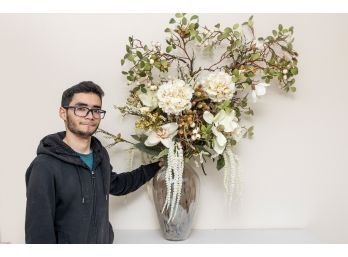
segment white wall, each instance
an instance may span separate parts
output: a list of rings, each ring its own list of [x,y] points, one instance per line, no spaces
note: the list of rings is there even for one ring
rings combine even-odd
[[[255,126],[255,138],[250,141],[246,140],[238,147],[245,184],[244,196],[239,211],[229,211],[225,205],[222,178],[212,165],[206,178],[201,174],[201,198],[194,228],[203,229],[226,228],[308,228],[325,243],[348,243],[348,215],[347,137],[348,123],[346,119],[348,87],[346,79],[347,67],[348,15],[278,14],[255,14],[254,18],[256,34],[263,37],[279,24],[295,27],[295,47],[300,54],[299,73],[296,84],[299,91],[293,96],[286,95],[273,88],[255,107],[255,116],[252,120]],[[131,118],[122,119],[121,115],[113,109],[113,105],[124,105],[128,89],[121,73],[120,60],[124,53],[128,35],[134,35],[146,42],[164,40],[164,31],[172,14],[160,14],[75,15],[69,14],[1,14],[0,20],[1,123],[0,214],[0,241],[24,243],[25,188],[24,175],[27,167],[34,157],[39,140],[44,136],[64,129],[63,123],[58,116],[58,108],[63,90],[83,80],[91,80],[102,86],[106,93],[103,104],[108,112],[100,127],[115,133],[121,132],[124,137],[131,138],[133,124]],[[111,197],[110,219],[116,229],[157,229],[158,225],[153,205],[144,187],[126,197]],[[226,26],[245,21],[250,14],[200,14],[200,23],[211,26],[219,22]],[[118,173],[127,170],[127,145],[119,145],[110,150],[113,165]],[[140,164],[140,158],[136,158],[136,165]]]

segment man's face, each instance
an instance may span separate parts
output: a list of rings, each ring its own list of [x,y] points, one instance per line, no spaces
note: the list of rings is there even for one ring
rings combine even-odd
[[[66,109],[61,107],[60,110],[60,117],[64,120],[66,125],[66,129],[70,131],[74,134],[78,136],[83,138],[87,138],[93,135],[97,130],[101,120],[102,119],[94,117],[93,113],[90,111],[86,117],[78,117],[81,116],[77,108],[74,113],[74,108],[70,108]],[[101,109],[101,100],[99,96],[93,93],[75,93],[73,98],[69,105],[71,107],[87,107],[90,109]]]

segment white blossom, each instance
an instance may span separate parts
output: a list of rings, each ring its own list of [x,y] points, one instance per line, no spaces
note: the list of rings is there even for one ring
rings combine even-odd
[[[147,93],[143,93],[139,91],[138,96],[144,106],[146,106],[150,108],[150,111],[154,109],[158,106],[158,102],[157,97],[155,93],[156,92],[150,91],[145,92]]]
[[[233,110],[229,112],[224,112],[226,111],[222,110],[215,116],[208,111],[203,112],[203,118],[207,123],[212,124],[213,124],[212,131],[215,137],[214,136],[213,143],[213,148],[216,153],[221,154],[222,154],[225,148],[227,142],[226,138],[222,132],[218,130],[218,127],[222,127],[224,132],[233,132],[240,127],[238,123],[238,119],[235,115],[235,111]]]
[[[173,137],[177,134],[178,124],[176,123],[168,123],[166,124],[161,126],[159,130],[155,131],[152,131],[148,132],[148,137],[144,143],[145,145],[151,147],[157,145],[160,141],[165,147],[169,148],[172,142]]]
[[[225,100],[232,99],[233,95],[235,91],[235,84],[232,80],[232,77],[228,74],[222,71],[218,72],[211,73],[205,78],[201,80],[201,83],[205,91],[213,102],[221,102]]]
[[[260,49],[261,50],[265,49],[264,48],[264,41],[262,40],[257,39],[256,41],[256,45],[255,43],[256,48]]]
[[[182,80],[176,80],[170,81],[161,85],[157,91],[158,105],[165,113],[169,114],[173,114],[177,115],[184,110],[189,110],[191,107],[191,100],[194,90]]]
[[[252,95],[251,93],[253,101],[256,102],[258,97],[261,96],[265,95],[266,91],[266,87],[270,86],[271,85],[267,83],[263,83],[264,82],[260,83],[259,82],[256,86],[255,84],[255,88],[256,89],[252,90]]]

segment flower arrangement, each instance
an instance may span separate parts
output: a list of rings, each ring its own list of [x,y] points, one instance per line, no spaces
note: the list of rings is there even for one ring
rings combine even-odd
[[[239,181],[238,158],[233,152],[233,148],[244,138],[253,138],[253,127],[242,126],[243,117],[254,115],[252,104],[265,94],[267,87],[274,83],[286,92],[296,92],[294,77],[298,74],[297,61],[297,53],[293,48],[293,27],[285,28],[280,23],[270,36],[256,38],[254,33],[253,16],[243,23],[223,28],[218,24],[211,28],[201,26],[197,14],[188,18],[185,13],[177,13],[168,23],[172,26],[165,29],[167,36],[165,45],[158,43],[145,44],[140,40],[130,36],[126,48],[126,53],[121,61],[121,65],[130,64],[127,70],[121,72],[126,76],[131,89],[125,106],[115,107],[124,115],[133,115],[137,117],[135,125],[138,134],[132,135],[136,143],[129,142],[119,135],[115,136],[105,131],[99,130],[116,140],[111,146],[119,142],[128,142],[141,151],[151,155],[153,159],[167,158],[166,176],[167,196],[163,210],[169,207],[171,219],[173,218],[180,198],[184,161],[192,159],[205,173],[204,166],[208,157],[216,163],[218,170],[223,169],[224,175],[224,185],[230,200],[238,196]],[[197,61],[208,59],[209,64],[205,66]]]

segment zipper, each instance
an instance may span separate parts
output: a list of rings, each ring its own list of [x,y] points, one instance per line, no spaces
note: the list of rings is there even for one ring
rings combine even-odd
[[[91,172],[92,176],[92,180],[93,192],[93,213],[92,218],[94,222],[94,225],[96,225],[96,181],[95,183],[96,179],[95,172],[93,169]]]

